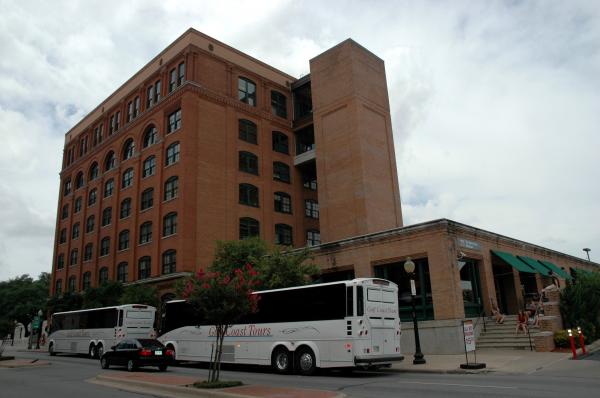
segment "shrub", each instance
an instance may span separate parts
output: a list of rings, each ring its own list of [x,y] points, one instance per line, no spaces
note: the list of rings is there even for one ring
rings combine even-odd
[[[590,274],[578,274],[575,283],[570,283],[565,287],[561,293],[560,302],[562,315],[565,326],[572,328],[581,327],[587,342],[593,341],[600,336],[600,272],[595,272]]]

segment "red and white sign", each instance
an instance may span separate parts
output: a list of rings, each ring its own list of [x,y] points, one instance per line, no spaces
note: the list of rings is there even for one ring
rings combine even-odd
[[[475,351],[476,347],[475,346],[475,336],[473,324],[473,321],[469,320],[467,320],[463,322],[465,348],[466,352]]]

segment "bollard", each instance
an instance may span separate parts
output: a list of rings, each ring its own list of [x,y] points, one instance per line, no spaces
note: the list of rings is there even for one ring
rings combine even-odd
[[[576,349],[575,344],[574,337],[571,329],[567,329],[570,340],[573,359],[577,359]]]
[[[578,326],[577,328],[579,336],[580,345],[582,349],[582,354],[586,354],[584,339],[584,336],[582,332],[580,327]]]

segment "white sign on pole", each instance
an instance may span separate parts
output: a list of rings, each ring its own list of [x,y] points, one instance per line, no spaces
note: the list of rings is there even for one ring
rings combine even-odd
[[[475,336],[474,332],[473,321],[471,320],[465,320],[463,324],[464,332],[464,336],[465,348],[466,352],[475,351]]]
[[[415,282],[412,278],[410,281],[411,289],[411,294],[412,296],[416,296],[416,289]]]

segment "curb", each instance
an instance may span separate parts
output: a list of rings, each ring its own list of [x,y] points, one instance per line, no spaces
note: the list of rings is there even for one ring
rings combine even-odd
[[[204,389],[167,385],[155,383],[136,380],[122,380],[103,375],[97,375],[96,377],[86,380],[87,382],[116,388],[123,390],[134,392],[150,394],[156,396],[161,396],[170,398],[174,396],[195,398],[199,397],[220,398],[248,398],[257,396],[242,395],[233,393],[229,393],[219,390]],[[346,395],[342,393],[337,393],[334,398],[346,398]]]
[[[394,373],[412,373],[435,374],[476,374],[491,373],[495,371],[487,368],[486,369],[478,370],[451,369],[391,369],[381,370],[379,371]]]

